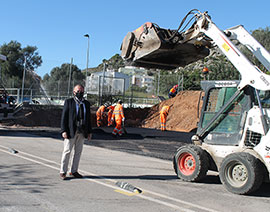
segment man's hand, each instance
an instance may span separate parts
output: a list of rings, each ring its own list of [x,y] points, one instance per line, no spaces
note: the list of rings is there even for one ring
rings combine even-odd
[[[66,132],[64,132],[63,131],[62,136],[64,139],[68,139],[68,136]]]
[[[92,134],[88,134],[88,138],[87,138],[89,142],[91,140],[92,136]]]

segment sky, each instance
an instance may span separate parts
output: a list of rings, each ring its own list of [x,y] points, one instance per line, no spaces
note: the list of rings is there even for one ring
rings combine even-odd
[[[51,70],[55,67],[59,67],[64,63],[71,63],[71,57],[73,60],[73,64],[77,65],[81,70],[87,68],[87,60],[88,40],[84,35],[89,33],[89,57],[88,68],[95,67],[102,63],[103,59],[109,59],[116,54],[120,54],[120,47],[123,39],[127,33],[136,29],[148,21],[158,24],[162,28],[177,29],[184,16],[192,9],[197,9],[202,12],[207,11],[211,17],[213,22],[222,30],[238,25],[243,25],[249,32],[261,28],[265,29],[270,26],[270,0],[264,0],[251,1],[241,0],[228,0],[224,1],[212,0],[186,0],[170,0],[166,1],[154,0],[138,0],[134,1],[122,0],[11,0],[0,0],[0,46],[13,40],[21,43],[22,47],[31,46],[36,46],[43,61],[42,65],[35,72],[42,77],[46,74],[50,74]]]

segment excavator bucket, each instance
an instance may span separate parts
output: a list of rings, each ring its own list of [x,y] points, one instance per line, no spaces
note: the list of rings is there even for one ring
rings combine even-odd
[[[183,36],[176,30],[164,29],[157,26],[158,25],[148,22],[143,25],[134,31],[127,34],[123,40],[121,47],[121,55],[127,65],[149,68],[161,69],[165,69],[169,70],[174,69],[178,67],[183,67],[193,62],[203,58],[209,55],[209,50],[206,44],[199,43],[194,40],[184,41]]]

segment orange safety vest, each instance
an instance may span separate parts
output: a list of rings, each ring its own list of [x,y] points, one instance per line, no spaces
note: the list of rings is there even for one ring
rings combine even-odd
[[[169,112],[170,106],[163,106],[160,112],[161,113],[167,116]]]
[[[121,104],[117,104],[114,109],[113,113],[112,118],[116,119],[114,120],[125,118],[123,110],[123,106]]]
[[[111,105],[112,106],[107,107],[108,111],[108,113],[111,113],[112,114],[114,110],[115,106]]]
[[[113,118],[115,119],[116,125],[112,133],[114,135],[120,134],[119,135],[121,136],[123,134],[122,125],[122,119],[126,117],[124,117],[123,106],[121,104],[117,104],[114,109],[112,117]]]
[[[172,93],[175,93],[176,91],[176,89],[174,87],[170,89],[171,94]]]
[[[161,126],[161,130],[164,131],[166,130],[166,119],[169,112],[170,106],[163,106],[160,112],[160,118]]]
[[[98,120],[100,120],[102,117],[105,110],[105,106],[103,105],[101,106],[100,106],[96,113],[97,119]]]
[[[112,120],[112,116],[115,106],[112,105],[106,108],[109,110],[108,113],[108,126],[111,126],[113,124],[111,118]]]

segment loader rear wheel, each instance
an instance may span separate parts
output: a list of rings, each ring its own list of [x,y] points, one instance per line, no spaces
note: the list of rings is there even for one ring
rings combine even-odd
[[[207,155],[205,151],[199,147],[194,145],[187,145],[180,147],[177,151],[174,158],[174,168],[177,175],[181,180],[187,181],[191,181],[195,182],[200,180],[205,177],[208,170],[208,159]]]
[[[253,192],[258,189],[261,185],[263,180],[264,175],[261,161],[248,153],[243,152],[239,153],[234,153],[229,155],[222,161],[220,169],[220,179],[223,184],[227,190],[233,193],[238,194],[248,194]]]

